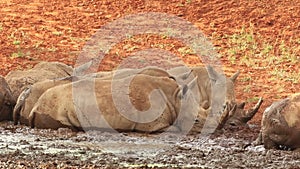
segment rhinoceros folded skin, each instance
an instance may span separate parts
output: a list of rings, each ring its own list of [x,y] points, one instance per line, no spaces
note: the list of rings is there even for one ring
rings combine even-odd
[[[300,92],[292,95],[285,99],[275,102],[264,111],[261,124],[261,130],[257,139],[253,144],[255,145],[264,144],[264,147],[268,149],[289,149],[293,150],[295,149],[299,150],[300,146]]]
[[[198,102],[190,91],[195,87],[196,79],[183,86],[179,86],[173,78],[167,77],[158,77],[141,74],[136,76],[113,80],[105,80],[96,78],[92,79],[85,79],[75,82],[54,87],[49,89],[41,95],[37,102],[30,113],[29,118],[29,122],[32,127],[57,129],[61,127],[68,127],[75,130],[80,130],[90,128],[95,128],[99,129],[112,128],[116,130],[150,132],[162,131],[170,129],[180,131],[188,131],[192,126],[198,114],[199,108]],[[125,99],[117,99],[122,96],[126,96],[130,98],[131,104],[122,108],[130,111],[125,115],[120,113],[116,104],[116,100],[121,103]],[[112,90],[112,83],[119,84],[124,87],[123,82],[127,80],[132,77],[128,86],[129,92],[122,90]],[[95,90],[91,96],[88,91],[94,86]],[[154,99],[152,96],[152,91],[157,91]],[[101,111],[96,111],[94,102],[96,101],[96,107]],[[74,95],[74,89],[78,89],[75,92],[80,95]],[[155,118],[151,117],[154,112]],[[149,112],[147,110],[154,110]]]

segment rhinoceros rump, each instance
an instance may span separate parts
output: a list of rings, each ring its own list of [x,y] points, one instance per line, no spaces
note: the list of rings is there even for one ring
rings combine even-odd
[[[62,63],[56,62],[40,62],[33,68],[29,70],[19,71],[21,70],[10,71],[5,77],[6,80],[12,92],[13,98],[16,103],[17,99],[22,91],[29,85],[31,85],[37,82],[43,81],[47,79],[52,79],[65,77],[71,75],[73,71],[73,68]]]
[[[254,143],[256,145],[263,144],[266,149],[297,149],[299,150],[300,146],[300,92],[285,99],[275,102],[269,107],[264,111],[261,124],[261,130],[257,139]]]
[[[46,80],[39,82],[27,87],[20,95],[18,98],[16,105],[14,108],[13,113],[13,118],[15,126],[19,121],[21,125],[22,124],[29,125],[28,116],[34,105],[38,100],[38,99],[44,92],[50,88],[60,85],[72,82],[73,79],[74,81],[74,77],[70,76],[69,77],[52,80]]]
[[[133,106],[138,110],[138,112],[147,110],[151,104],[149,98],[150,93],[155,89],[159,89],[162,98],[166,103],[165,108],[157,119],[151,122],[145,123],[136,122],[129,120],[118,112],[113,101],[111,88],[112,84],[112,80],[94,79],[87,79],[72,83],[58,86],[49,89],[40,97],[30,113],[29,120],[32,127],[43,128],[49,128],[56,129],[62,127],[68,127],[75,130],[80,130],[84,128],[108,128],[106,124],[100,123],[96,120],[100,117],[103,117],[110,127],[116,130],[150,132],[161,131],[165,130],[176,122],[175,128],[181,131],[189,130],[197,116],[199,107],[193,96],[194,96],[190,91],[195,85],[195,80],[181,88],[172,78],[166,77],[157,77],[140,74],[134,77],[129,86],[130,91],[129,96]],[[89,108],[93,106],[89,100],[93,98],[92,96],[88,96],[85,98],[74,98],[79,100],[75,101],[75,104],[73,98],[72,87],[77,86],[83,87],[82,91],[89,90],[89,84],[93,83],[95,80],[95,94],[98,105],[97,106],[101,111],[101,115],[94,112]],[[78,119],[78,115],[80,118],[93,117],[92,119],[87,119],[84,127],[81,124],[83,119]],[[114,80],[114,83],[122,83],[126,78]],[[144,118],[144,117],[133,112],[133,116]],[[181,115],[182,119],[177,119],[180,113],[184,115]],[[160,103],[154,102],[153,104],[162,104]]]

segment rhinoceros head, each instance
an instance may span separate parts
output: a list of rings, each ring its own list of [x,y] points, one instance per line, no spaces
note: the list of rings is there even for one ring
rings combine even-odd
[[[241,103],[237,103],[236,100],[234,86],[236,80],[240,72],[238,71],[229,78],[225,77],[226,78],[226,82],[224,84],[224,76],[223,76],[217,72],[210,66],[207,67],[207,68],[210,78],[212,82],[212,88],[215,86],[216,89],[221,88],[218,90],[216,90],[215,95],[220,95],[220,97],[224,96],[225,94],[224,104],[223,102],[224,107],[226,107],[222,113],[225,114],[229,112],[228,117],[223,119],[226,119],[225,125],[238,126],[248,126],[246,122],[250,121],[257,112],[261,105],[263,101],[261,97],[256,105],[248,110],[244,110],[245,104],[245,102]],[[225,91],[220,90],[225,88]]]
[[[256,105],[254,107],[247,110],[244,109],[245,106],[245,102],[239,104],[235,104],[237,105],[235,111],[231,111],[231,112],[229,115],[229,117],[226,123],[226,125],[237,126],[247,126],[247,122],[251,120],[258,111],[264,99],[260,98]]]

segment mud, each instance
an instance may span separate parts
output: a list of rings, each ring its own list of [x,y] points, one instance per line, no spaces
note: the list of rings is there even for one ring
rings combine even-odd
[[[104,132],[100,133],[76,133],[63,129],[57,131],[32,129],[24,126],[13,126],[11,122],[0,123],[0,168],[151,168],[183,167],[190,168],[299,168],[299,154],[295,152],[278,150],[266,150],[261,146],[257,147],[247,146],[257,135],[263,110],[273,102],[298,91],[300,83],[284,79],[280,79],[269,72],[299,72],[299,53],[295,53],[296,63],[288,60],[279,64],[271,61],[274,59],[263,56],[258,59],[271,59],[268,67],[255,67],[239,63],[231,63],[226,52],[232,48],[227,37],[240,32],[243,28],[251,30],[258,37],[257,44],[268,42],[274,47],[275,60],[282,55],[278,50],[283,40],[288,48],[299,48],[299,40],[300,35],[299,0],[289,1],[273,0],[248,1],[244,0],[239,1],[231,0],[226,1],[212,0],[208,1],[184,0],[161,1],[139,0],[106,0],[96,1],[90,0],[54,1],[34,0],[1,0],[0,7],[0,74],[4,76],[10,71],[30,68],[40,61],[59,61],[74,66],[78,55],[89,38],[102,26],[127,15],[143,12],[157,12],[175,15],[191,22],[208,36],[219,51],[225,72],[230,75],[237,70],[241,70],[241,75],[238,79],[236,91],[238,102],[257,97],[261,97],[265,100],[260,111],[253,119],[251,129],[228,129],[223,133],[208,138],[197,135],[178,138],[172,134],[154,139],[154,135],[131,133],[113,134]],[[114,47],[105,58],[102,70],[111,70],[119,65],[120,61],[134,52],[149,48],[158,47],[178,55],[186,63],[190,65],[200,64],[198,60],[192,57],[183,56],[179,51],[184,45],[172,39],[146,35],[142,35],[124,40]],[[252,107],[255,103],[249,102],[247,106]],[[236,56],[238,61],[242,56]]]
[[[260,127],[252,124],[250,128],[227,128],[223,132],[209,136],[197,135],[190,135],[184,136],[172,133],[149,134],[135,133],[114,133],[97,131],[83,132],[73,132],[68,129],[51,130],[39,129],[34,129],[24,126],[15,126],[10,122],[2,122],[0,129],[0,164],[1,168],[167,168],[268,168],[299,168],[300,164],[300,153],[290,151],[276,150],[267,150],[260,146],[255,147],[249,144],[255,139]]]

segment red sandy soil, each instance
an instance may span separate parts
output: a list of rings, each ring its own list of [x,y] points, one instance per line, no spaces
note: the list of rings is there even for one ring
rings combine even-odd
[[[254,121],[259,123],[263,109],[275,100],[282,98],[292,93],[299,92],[300,83],[274,78],[269,72],[276,69],[299,72],[300,53],[296,53],[297,61],[293,63],[288,60],[280,64],[272,64],[267,67],[256,67],[243,64],[233,64],[228,59],[227,52],[230,48],[226,35],[232,35],[239,32],[244,28],[252,28],[254,35],[260,35],[257,43],[268,42],[276,48],[283,39],[288,47],[299,47],[300,31],[300,1],[276,0],[272,1],[266,0],[254,1],[242,0],[238,1],[230,0],[172,0],[168,1],[158,0],[126,0],[122,1],[110,0],[95,1],[91,0],[67,0],[61,1],[55,0],[51,1],[41,0],[1,0],[0,5],[0,74],[5,75],[12,70],[29,68],[41,61],[59,61],[70,65],[74,65],[79,54],[85,44],[94,33],[102,26],[127,15],[143,12],[158,12],[176,15],[192,23],[207,36],[218,49],[223,67],[224,72],[229,75],[240,69],[241,74],[236,85],[237,100],[241,101],[257,97],[263,97],[265,101],[259,114],[255,116]],[[122,60],[134,52],[161,44],[163,49],[172,52],[189,65],[201,64],[201,60],[192,55],[182,56],[178,50],[186,45],[177,40],[154,35],[139,35],[124,40],[115,45],[105,57],[100,69],[110,70],[118,66]],[[250,102],[249,107],[256,103]]]

